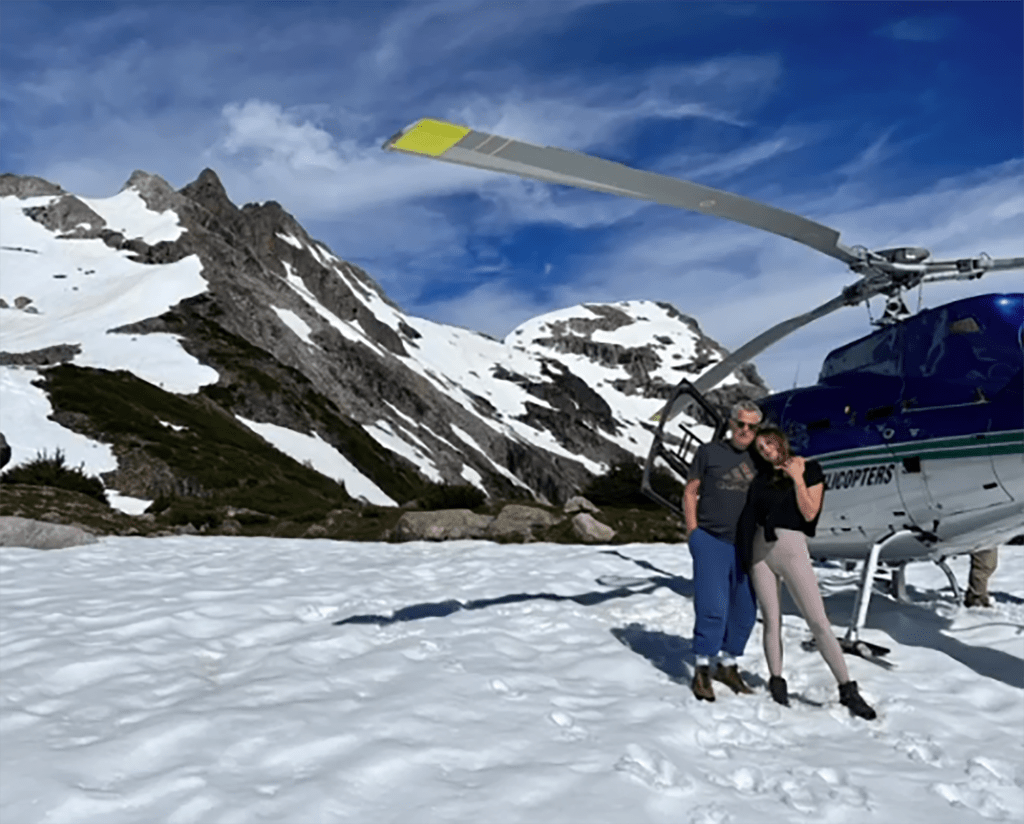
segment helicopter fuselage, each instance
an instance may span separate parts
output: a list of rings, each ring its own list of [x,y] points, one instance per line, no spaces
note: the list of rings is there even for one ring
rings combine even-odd
[[[997,544],[1024,530],[1024,358],[1022,354],[1023,294],[990,294],[959,300],[893,323],[828,354],[817,384],[772,395],[759,402],[767,419],[783,426],[796,452],[819,461],[825,473],[827,494],[816,537],[809,543],[814,558],[856,558],[887,533],[909,530],[920,537],[890,542],[879,558],[883,561],[919,560]]]

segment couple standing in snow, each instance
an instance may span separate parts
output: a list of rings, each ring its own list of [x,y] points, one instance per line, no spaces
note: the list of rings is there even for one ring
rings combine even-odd
[[[831,629],[808,553],[806,537],[814,535],[824,496],[824,477],[819,463],[792,455],[786,433],[775,427],[761,427],[762,413],[755,403],[743,400],[731,409],[729,438],[700,446],[691,465],[683,498],[689,550],[693,559],[695,622],[693,646],[696,660],[692,689],[697,699],[715,701],[712,678],[741,694],[753,693],[742,677],[735,659],[742,654],[756,619],[755,593],[763,615],[763,644],[770,675],[769,688],[774,701],[788,706],[787,684],[782,675],[782,655],[780,591],[783,581],[813,633],[818,648],[839,684],[840,701],[854,714],[872,720],[877,714],[860,696],[856,683],[850,679],[841,649]]]

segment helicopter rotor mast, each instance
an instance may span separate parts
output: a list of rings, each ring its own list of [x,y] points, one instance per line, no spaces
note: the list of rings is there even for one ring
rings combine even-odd
[[[872,251],[862,246],[849,247],[839,242],[839,231],[785,210],[693,182],[635,169],[616,162],[553,147],[541,146],[482,132],[444,121],[422,118],[386,141],[382,149],[435,158],[447,162],[511,174],[522,177],[640,199],[730,220],[796,241],[842,262],[861,279],[843,289],[840,295],[810,311],[781,322],[746,343],[693,382],[700,392],[711,388],[740,365],[795,330],[842,307],[856,305],[882,293],[899,302],[899,293],[925,282],[977,279],[989,271],[1024,269],[1024,257],[994,259],[985,254],[959,260],[929,261],[930,251],[917,247],[902,247]],[[671,418],[682,409],[659,412]]]

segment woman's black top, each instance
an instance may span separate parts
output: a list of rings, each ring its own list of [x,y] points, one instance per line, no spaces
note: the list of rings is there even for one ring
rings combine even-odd
[[[774,529],[780,528],[801,531],[810,537],[814,537],[821,509],[810,522],[805,519],[798,506],[794,482],[788,475],[767,465],[752,481],[748,490],[747,500],[737,528],[737,545],[745,565],[749,569],[754,537],[758,526],[764,527],[765,541],[773,542],[778,539]],[[806,460],[803,478],[808,488],[824,482],[824,474],[819,463],[813,460]]]

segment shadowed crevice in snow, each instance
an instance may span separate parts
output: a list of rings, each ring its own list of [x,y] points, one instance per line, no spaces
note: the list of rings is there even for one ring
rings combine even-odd
[[[433,617],[444,617],[458,611],[481,609],[496,605],[534,600],[571,601],[586,606],[591,606],[608,600],[653,592],[659,586],[655,584],[641,589],[624,587],[596,592],[590,592],[577,595],[559,595],[552,593],[515,593],[488,599],[479,599],[463,602],[453,599],[439,602],[416,604],[397,610],[388,616],[378,615],[357,615],[334,622],[335,626],[349,624],[371,624],[386,625],[398,622],[416,620]]]

